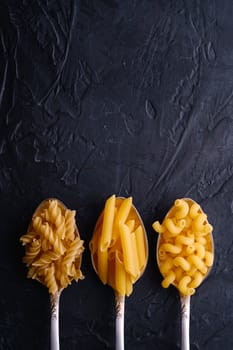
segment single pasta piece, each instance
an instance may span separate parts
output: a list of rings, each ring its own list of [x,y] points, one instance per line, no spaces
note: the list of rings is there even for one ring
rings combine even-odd
[[[132,293],[133,285],[138,279],[145,268],[147,261],[147,243],[143,229],[143,224],[137,212],[132,203],[132,197],[126,198],[118,198],[114,195],[107,199],[103,211],[96,224],[92,238],[89,244],[93,264],[100,279],[105,284],[109,284],[119,295],[128,296]],[[107,221],[108,225],[104,226]]]
[[[176,277],[175,273],[173,273],[175,272],[171,270],[165,278],[164,278],[162,282],[162,286],[165,288],[168,288],[174,281]]]
[[[193,219],[200,213],[201,213],[200,209],[200,205],[196,203],[193,203],[190,207],[190,209],[189,214],[192,219]]]
[[[156,220],[152,226],[159,235],[157,246],[157,260],[160,271],[164,278],[161,285],[166,289],[171,284],[175,286],[179,290],[182,295],[191,295],[195,293],[195,289],[201,284],[213,264],[214,257],[213,250],[212,232],[213,228],[207,219],[207,215],[202,210],[199,204],[189,199],[184,198],[176,200],[161,224]]]
[[[160,262],[160,270],[163,275],[166,275],[168,272],[169,271],[172,269],[173,265],[173,258],[168,256],[165,260]]]
[[[165,226],[160,224],[159,221],[155,221],[152,226],[155,231],[159,233],[165,232],[166,229]]]
[[[103,251],[107,250],[110,245],[112,237],[112,231],[114,219],[115,203],[115,195],[113,195],[106,201],[105,206],[104,214],[103,219],[102,234],[101,232],[100,240],[99,245],[100,243],[100,250]]]
[[[56,199],[49,199],[42,202],[34,214],[30,225],[26,234],[21,236],[20,241],[25,247],[25,255],[22,260],[28,267],[28,273],[27,277],[35,279],[44,284],[49,289],[49,293],[54,294],[63,288],[67,287],[71,283],[73,279],[77,281],[84,278],[80,269],[81,261],[81,256],[84,249],[83,242],[79,236],[75,221],[75,212],[65,208],[63,204]]]
[[[187,217],[189,210],[189,206],[187,202],[183,199],[178,199],[174,202],[175,212],[175,217],[178,219],[182,219]]]
[[[178,288],[180,292],[184,295],[193,295],[195,293],[195,289],[188,286],[189,282],[190,284],[191,278],[190,276],[184,276],[180,281],[178,285]]]
[[[178,245],[184,244],[185,245],[192,245],[194,242],[194,235],[190,236],[186,236],[186,235],[179,234],[175,239],[175,244]]]
[[[108,251],[106,250],[102,251],[99,246],[98,252],[97,255],[97,268],[99,276],[99,277],[104,285],[105,284],[107,283],[108,271]]]
[[[191,267],[190,263],[183,257],[182,256],[178,256],[174,258],[173,263],[175,266],[179,266],[185,271],[189,271]]]
[[[176,254],[180,253],[182,249],[181,246],[178,246],[174,244],[168,243],[163,243],[160,248],[159,251],[159,255],[162,252],[168,252],[172,254]]]
[[[189,283],[189,287],[191,288],[195,288],[194,289],[198,287],[201,283],[203,280],[203,275],[200,271],[196,271],[193,276],[194,277],[192,281]]]
[[[176,236],[177,235],[181,232],[185,225],[185,220],[179,220],[177,223],[177,224],[170,218],[165,218],[164,222],[163,223],[166,227],[172,236]]]

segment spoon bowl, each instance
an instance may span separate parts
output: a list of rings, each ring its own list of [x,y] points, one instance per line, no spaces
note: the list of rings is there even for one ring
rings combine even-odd
[[[174,287],[178,289],[180,295],[181,311],[181,350],[189,350],[190,348],[189,332],[190,314],[190,296],[195,292],[195,288],[190,288],[190,292],[186,294],[182,293],[179,289],[179,282],[178,284],[175,278],[171,283]],[[164,271],[161,266],[161,253],[160,248],[164,242],[162,233],[160,233],[157,241],[156,252],[156,257],[158,266],[160,271],[164,278],[166,277],[166,273]],[[193,200],[189,198],[182,198],[189,206],[190,209],[193,204],[195,205],[196,215],[201,214],[200,218],[202,218],[208,226],[207,216],[204,217],[205,214],[200,206]],[[212,228],[209,232],[202,236],[200,233],[199,242],[206,240],[208,243],[208,247],[211,252],[214,258],[214,244],[212,232]],[[199,282],[197,287],[206,279],[210,272],[212,267],[212,263],[211,266],[203,267],[202,279],[203,280]],[[164,219],[171,219],[174,215],[174,207],[173,205],[166,215]],[[193,232],[197,228],[192,226],[188,228],[190,241],[191,241],[193,236]],[[194,245],[190,244],[189,250],[194,249],[195,241]],[[180,233],[176,233],[176,237],[183,234],[181,228]],[[180,239],[180,240],[176,238],[176,242],[180,242],[185,238]],[[187,258],[187,255],[183,257],[187,260],[192,258]],[[199,261],[195,256],[195,263]],[[187,283],[190,283],[191,278],[189,278]],[[171,242],[174,242],[174,238],[172,238]],[[173,265],[175,260],[173,255]],[[180,221],[184,218],[180,218],[179,217]],[[186,225],[183,222],[182,225]],[[186,247],[186,252],[188,249]],[[182,249],[181,253],[184,251]],[[179,272],[177,269],[177,274]],[[170,243],[168,238],[167,242],[168,241]],[[187,269],[188,271],[188,264]]]

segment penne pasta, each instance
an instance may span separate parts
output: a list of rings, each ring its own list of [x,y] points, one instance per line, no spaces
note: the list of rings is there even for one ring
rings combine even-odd
[[[124,224],[122,222],[119,226],[120,235],[122,247],[125,270],[134,277],[138,277],[140,273],[137,258],[136,247],[136,243],[135,239],[133,239],[128,227]]]
[[[115,205],[115,195],[113,195],[106,201],[105,206],[103,220],[102,230],[99,243],[101,251],[105,251],[110,245],[112,237],[112,232],[114,219]]]
[[[126,224],[128,227],[130,231],[130,232],[134,232],[133,231],[135,227],[135,220],[131,219],[132,220],[128,220],[126,223]]]
[[[105,284],[107,283],[108,269],[108,252],[107,250],[103,251],[99,248],[97,251],[97,268],[99,277],[101,280],[103,284]]]
[[[124,199],[119,206],[119,207],[115,216],[113,225],[112,240],[111,245],[115,245],[114,244],[116,240],[119,235],[119,224],[121,223],[125,223],[125,222],[127,219],[131,209],[132,205],[132,197],[131,197]]]
[[[123,262],[119,257],[117,253],[115,256],[115,288],[118,292],[120,295],[124,296],[126,293],[126,273]]]
[[[93,262],[100,279],[104,284],[108,283],[118,294],[128,296],[132,293],[133,285],[140,276],[146,265],[147,259],[147,248],[141,221],[135,209],[132,204],[132,197],[126,198],[117,198],[113,194],[106,202],[102,213],[97,223],[91,240],[89,245]]]
[[[137,256],[138,256],[139,269],[142,270],[144,267],[146,263],[146,252],[144,236],[142,226],[140,226],[142,225],[138,226],[134,233],[136,241]]]
[[[128,297],[132,292],[133,288],[133,284],[131,280],[130,275],[126,273],[126,290],[125,292]]]

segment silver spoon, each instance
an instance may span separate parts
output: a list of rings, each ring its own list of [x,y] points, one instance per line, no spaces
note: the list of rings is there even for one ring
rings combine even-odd
[[[118,350],[124,350],[124,324],[125,302],[125,296],[119,295],[118,291],[114,291],[115,293],[115,308],[116,312],[115,329],[115,349]],[[146,232],[143,222],[140,215],[134,205],[133,204],[131,210],[133,211],[134,217],[137,222],[138,226],[140,224],[143,230],[145,243],[146,255],[146,261],[145,265],[138,278],[139,279],[142,275],[144,273],[148,258],[148,244]],[[94,235],[96,231],[99,227],[100,226],[100,222],[102,219],[102,214],[101,214],[96,223],[93,234]],[[95,264],[95,261],[91,253],[92,264],[96,273],[98,274],[97,268]],[[122,197],[117,197],[116,199],[116,203],[118,204],[124,200],[126,198]]]
[[[60,297],[62,292],[64,288],[60,288],[55,294],[50,294],[50,300],[51,314],[50,327],[51,325],[50,332],[50,349],[53,350],[59,350],[60,348],[59,335],[59,309]],[[47,202],[51,200],[56,200],[58,203],[60,208],[63,208],[65,211],[67,208],[61,201],[55,198],[49,198],[44,200],[43,200],[36,209],[32,217],[32,219],[30,223],[28,228],[28,232],[30,232],[32,225],[33,218],[37,216],[41,211],[42,209],[46,207]],[[74,230],[75,237],[80,237],[78,229],[76,223],[75,226],[75,232]],[[76,266],[79,269],[81,265],[82,255],[81,253]],[[43,282],[38,275],[37,280],[42,283],[44,283]]]
[[[187,296],[183,295],[179,292],[180,296],[181,312],[181,350],[190,350],[190,333],[189,335],[190,327],[190,299],[191,299],[190,295]],[[161,236],[160,233],[157,242],[156,254],[157,262],[159,268],[160,270],[159,249],[161,242]],[[212,232],[208,233],[211,243],[211,248],[213,255],[214,253],[214,244]],[[211,271],[212,266],[210,267],[209,267],[202,281],[203,282]],[[196,202],[189,198],[182,198],[185,200],[191,203],[195,203]],[[167,218],[171,212],[172,208],[171,208],[166,215]],[[203,211],[200,206],[199,210],[202,214],[204,212]],[[173,284],[177,289],[177,285],[173,283]],[[162,275],[164,274],[160,271]]]

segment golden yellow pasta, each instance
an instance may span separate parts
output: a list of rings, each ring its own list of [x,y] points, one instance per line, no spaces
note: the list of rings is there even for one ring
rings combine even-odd
[[[114,219],[115,205],[115,195],[113,195],[106,201],[105,206],[103,218],[103,222],[102,231],[100,239],[100,244],[99,244],[101,252],[102,251],[106,251],[110,245],[112,237],[112,231]]]
[[[147,242],[145,238],[142,225],[144,225],[139,218],[138,214],[132,203],[132,197],[126,198],[116,197],[113,194],[106,202],[103,212],[98,220],[91,240],[89,245],[93,262],[99,277],[104,284],[108,283],[115,291],[121,295],[125,295],[129,296],[132,292],[133,288],[133,284],[139,277],[142,272],[145,268],[147,261]]]
[[[213,263],[214,256],[213,251],[212,232],[213,228],[209,223],[207,219],[207,215],[203,212],[199,204],[190,199],[182,198],[175,201],[173,206],[164,219],[162,223],[155,221],[152,226],[155,231],[159,233],[158,248],[157,259],[160,271],[163,276],[162,287],[167,288],[171,283],[178,288],[181,294],[186,295],[192,295],[204,279]]]
[[[81,256],[84,249],[83,242],[79,236],[75,221],[75,212],[65,208],[63,204],[56,199],[49,199],[42,202],[33,216],[32,221],[26,234],[21,236],[20,240],[25,249],[25,254],[23,261],[28,267],[28,278],[36,279],[48,287],[49,293],[54,294],[69,284],[74,280],[83,279],[82,273],[80,269],[81,261]]]
[[[191,277],[187,275],[183,276],[185,277],[182,277],[178,284],[178,288],[180,292],[184,295],[193,295],[195,293],[195,289],[188,286],[191,281]]]

